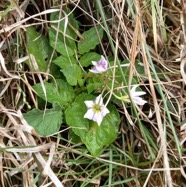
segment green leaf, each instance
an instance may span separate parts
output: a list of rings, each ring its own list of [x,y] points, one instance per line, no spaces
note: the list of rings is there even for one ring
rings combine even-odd
[[[66,105],[71,102],[74,98],[75,95],[72,87],[65,81],[60,79],[56,79],[57,84],[57,88],[55,82],[50,83],[46,82],[44,84],[46,91],[46,95],[47,99],[46,99],[44,94],[43,89],[40,83],[33,86],[33,87],[36,91],[39,96],[40,97],[45,100],[46,100],[50,103],[58,103],[58,105],[62,107]]]
[[[83,86],[85,83],[85,79],[81,78],[83,79],[78,79],[78,82],[79,86]]]
[[[120,121],[120,118],[115,106],[111,105],[108,108],[110,112],[110,113],[105,116],[100,126],[95,122],[84,118],[84,115],[87,111],[86,105],[85,105],[84,101],[89,100],[94,100],[95,98],[94,96],[87,94],[80,94],[76,99],[72,105],[66,109],[65,114],[67,124],[71,127],[75,134],[79,136],[84,144],[85,144],[87,148],[93,156],[98,156],[101,152],[103,148],[105,145],[109,145],[117,138],[117,134]]]
[[[76,64],[76,59],[72,56],[69,57],[61,56],[57,58],[52,62],[59,66],[62,70],[61,71],[64,75],[65,76],[68,83],[73,86],[77,85],[78,82],[80,86],[84,84],[84,80],[82,78],[82,71],[80,67]]]
[[[106,84],[107,86],[108,80],[107,75],[95,74],[94,77],[89,77],[87,80],[87,86],[86,86],[88,93],[93,93],[91,92],[97,93],[101,93],[105,86]]]
[[[96,126],[96,134],[97,142],[100,146],[109,145],[117,138],[118,129],[120,121],[120,117],[118,112],[114,105],[109,105],[108,108],[110,112],[109,114],[105,116],[103,121],[102,122],[100,126]]]
[[[87,148],[93,156],[98,156],[101,152],[104,146],[109,145],[117,138],[117,134],[120,121],[120,118],[118,113],[116,109],[113,105],[110,105],[108,108],[110,112],[110,113],[105,116],[100,126],[96,125],[98,124],[94,122],[90,122],[92,123],[90,131],[87,134],[85,139],[83,139],[83,141],[87,147]]]
[[[71,11],[67,8],[63,10],[63,13],[61,17],[59,17],[59,12],[52,13],[49,20],[54,21],[62,19],[60,22],[59,26],[59,30],[58,34],[56,31],[58,30],[58,23],[53,23],[52,22],[51,27],[49,30],[49,37],[50,45],[57,50],[57,51],[65,56],[73,56],[74,52],[76,49],[76,45],[75,41],[77,38],[77,34],[76,34],[79,28],[78,22],[76,20],[73,15],[74,14],[69,12]],[[58,38],[55,37],[58,36]]]
[[[62,70],[61,70],[66,78],[67,82],[71,85],[73,86],[77,85],[79,79],[80,81],[82,77],[82,71],[80,67],[76,64],[74,64],[69,66],[68,66]]]
[[[74,40],[67,38],[67,36],[64,40],[63,34],[59,32],[57,36],[57,33],[56,32],[53,28],[49,28],[49,38],[50,44],[52,47],[56,49],[56,51],[65,56],[73,56],[74,54],[75,49],[76,51],[76,45],[74,41]],[[58,36],[57,38],[55,37]]]
[[[87,148],[92,155],[96,157],[97,156],[100,154],[103,148],[103,146],[100,146],[97,142],[97,140],[96,129],[98,125],[97,124],[93,122],[87,134],[86,135],[86,136],[83,142],[84,142]]]
[[[80,64],[84,67],[86,67],[92,64],[92,61],[99,61],[101,57],[102,56],[94,52],[90,52],[85,54],[80,58]]]
[[[83,54],[90,51],[90,50],[95,48],[97,44],[98,45],[99,44],[101,39],[102,39],[103,35],[103,29],[100,27],[97,28],[98,32],[98,35],[97,34],[96,28],[92,27],[94,28],[92,28],[87,31],[86,31],[82,34],[82,38],[80,40],[78,44],[78,50],[79,54]],[[99,38],[98,36],[99,35]]]
[[[146,76],[144,68],[144,64],[138,60],[136,60],[135,65],[136,70],[140,75],[145,76]]]
[[[94,91],[100,92],[103,88],[103,82],[96,82],[92,83],[88,83],[88,85],[86,87],[89,94],[93,92]]]
[[[27,30],[26,35],[26,39],[27,47],[29,54],[35,55],[34,56],[40,71],[46,71],[47,69],[48,61],[50,58],[53,50],[52,49],[50,46],[48,41],[46,37],[37,32],[36,31],[34,27],[28,27]],[[35,70],[31,63],[30,62],[30,66],[33,72]]]
[[[75,143],[76,144],[81,143],[81,141],[80,137],[76,135],[72,129],[69,129],[68,138],[70,141],[71,142]]]
[[[58,107],[59,108],[47,109],[45,110],[47,111],[42,111],[38,109],[34,109],[30,111],[29,112],[24,114],[23,116],[30,126],[31,126],[35,129],[38,134],[45,137],[55,133],[58,132],[59,129],[61,124],[62,124],[62,112],[60,108]]]
[[[79,26],[78,23],[74,17],[73,13],[71,12],[70,14],[70,10],[66,8],[66,9],[63,10],[63,13],[61,17],[59,17],[59,12],[52,13],[50,16],[50,21],[55,21],[61,19],[63,20],[60,21],[59,30],[64,33],[66,33],[64,34],[70,37],[75,40],[76,38],[77,40],[77,31],[79,30]],[[58,25],[58,23],[52,23],[52,24],[56,29]],[[65,24],[66,26],[66,31],[65,28]]]
[[[66,123],[71,127],[75,134],[79,136],[81,139],[85,139],[86,134],[88,133],[89,127],[89,120],[88,120],[83,117],[86,112],[87,109],[85,104],[84,101],[87,100],[93,100],[94,98],[94,96],[87,94],[83,93],[83,94],[78,95],[76,99],[73,103],[72,106],[68,107],[65,112]]]
[[[52,62],[61,68],[62,69],[66,68],[67,67],[72,64],[76,64],[76,59],[72,56],[68,57],[64,56],[60,56],[58,57]]]

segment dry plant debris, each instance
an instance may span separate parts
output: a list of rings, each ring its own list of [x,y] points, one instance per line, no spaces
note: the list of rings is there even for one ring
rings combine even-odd
[[[2,0],[0,4],[0,148],[0,186],[4,187],[15,186],[60,186],[128,186],[168,187],[185,186],[186,178],[185,167],[186,163],[185,154],[186,130],[186,94],[185,90],[186,78],[186,1],[182,0],[163,1],[153,0],[146,1],[130,0],[125,1],[117,0],[97,0],[93,1],[81,0],[56,1],[52,0],[41,1],[37,0]],[[100,127],[90,120],[85,119],[85,124],[92,124],[89,135],[95,134],[93,130],[101,128],[106,124],[115,125],[112,130],[117,132],[107,135],[110,142],[102,137],[103,144],[89,145],[90,137],[85,140],[80,130],[74,130],[73,125],[77,123],[75,112],[84,107],[84,101],[94,100],[90,93],[94,95],[103,94],[110,111],[101,121]],[[38,134],[38,128],[28,123],[34,121],[37,117],[27,120],[31,113],[50,116],[52,112],[55,114],[61,110],[61,116],[55,115],[56,121],[48,120],[36,125],[50,125],[43,130],[44,135]],[[147,94],[140,95],[136,92],[138,100],[142,96],[145,102],[141,106],[127,102],[133,100],[129,93],[134,85],[141,85],[138,92]],[[88,71],[92,68],[92,61],[97,65],[103,65],[98,63],[101,56],[111,64],[98,75]],[[69,58],[73,69],[69,69],[65,63],[61,65],[61,60],[65,61]],[[59,91],[61,95],[57,98],[48,97],[48,91],[55,96]],[[64,100],[65,94],[64,88],[72,94]],[[34,42],[38,42],[36,50],[32,48]],[[72,50],[71,46],[76,46],[78,50]],[[51,128],[54,123],[57,130]],[[33,35],[36,40],[29,40]],[[46,47],[48,40],[51,45]],[[84,39],[87,39],[88,43],[84,43]],[[68,54],[65,58],[64,51]],[[41,50],[43,46],[45,50]]]

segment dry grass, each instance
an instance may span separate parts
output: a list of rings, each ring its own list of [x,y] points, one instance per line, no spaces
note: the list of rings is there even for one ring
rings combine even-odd
[[[186,177],[184,169],[186,162],[184,154],[185,150],[186,129],[185,96],[185,62],[184,47],[180,58],[180,43],[181,33],[185,33],[185,27],[180,27],[182,13],[182,9],[186,4],[182,0],[182,7],[177,0],[171,1],[167,0],[163,1],[154,0],[144,1],[131,0],[123,1],[119,0],[107,1],[90,1],[86,0],[76,1],[65,1],[61,2],[49,0],[43,1],[3,1],[0,5],[0,66],[0,138],[0,186],[4,187],[15,186],[70,186],[112,186],[112,181],[117,186],[132,186],[167,187],[180,186],[181,176]],[[67,5],[71,7],[83,27],[100,24],[105,30],[106,36],[101,46],[105,54],[115,54],[115,63],[118,56],[122,59],[127,59],[131,62],[130,76],[126,84],[131,85],[132,77],[137,77],[138,81],[148,92],[146,99],[150,105],[145,109],[148,113],[144,113],[141,108],[134,109],[134,113],[126,109],[124,104],[118,108],[121,114],[121,123],[117,140],[109,147],[105,148],[104,154],[98,158],[94,158],[90,155],[82,144],[74,144],[68,140],[68,127],[63,125],[60,132],[48,138],[41,138],[27,123],[21,115],[30,109],[38,107],[38,100],[32,87],[34,83],[47,81],[48,72],[31,72],[24,63],[28,58],[25,36],[25,28],[34,25],[41,30],[47,37],[48,15],[52,12],[57,11]],[[141,62],[145,74],[140,74],[136,66],[136,60]],[[143,124],[137,124],[136,119],[142,118]],[[181,68],[182,78],[180,74],[180,59],[182,64]],[[180,126],[181,128],[181,139],[180,136]],[[149,119],[150,112],[152,115]],[[185,48],[185,40],[183,44]]]

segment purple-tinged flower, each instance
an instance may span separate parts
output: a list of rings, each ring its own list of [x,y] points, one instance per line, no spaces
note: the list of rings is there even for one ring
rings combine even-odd
[[[101,123],[104,117],[109,113],[110,113],[110,112],[103,103],[103,99],[101,94],[93,101],[85,101],[86,107],[87,105],[87,112],[85,113],[84,118],[89,118],[87,119],[92,120],[96,122],[98,122],[96,123],[100,126]]]
[[[106,71],[107,71],[108,65],[108,61],[106,60],[105,59],[102,55],[101,58],[98,62],[94,61],[92,61],[93,66],[94,65],[93,69],[89,70],[90,72],[95,73],[99,73],[97,74],[102,73]]]

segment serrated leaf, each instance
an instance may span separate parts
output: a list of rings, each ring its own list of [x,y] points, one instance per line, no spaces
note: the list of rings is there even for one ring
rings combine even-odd
[[[65,81],[60,79],[56,79],[57,84],[57,88],[55,82],[50,83],[46,82],[44,84],[46,91],[47,101],[50,103],[58,103],[58,105],[62,107],[66,105],[71,102],[74,98],[75,95],[74,92],[73,88]],[[46,100],[43,90],[43,89],[40,83],[33,86],[33,87],[41,98],[45,100]]]
[[[60,56],[58,57],[52,62],[61,68],[62,69],[66,68],[67,67],[72,64],[76,64],[76,59],[72,56],[69,57],[65,56]]]
[[[80,81],[82,77],[82,71],[80,67],[76,64],[73,64],[68,66],[67,67],[62,70],[61,70],[66,78],[67,82],[71,85],[73,86],[77,85],[79,79]]]
[[[80,58],[80,63],[83,67],[87,67],[92,64],[92,61],[96,61],[100,60],[101,57],[102,56],[94,52],[90,52],[85,54]]]
[[[52,49],[50,46],[48,41],[46,37],[37,32],[34,27],[29,27],[27,28],[26,37],[27,47],[29,54],[35,55],[34,56],[35,58],[40,71],[46,71],[47,69],[48,61],[50,58],[53,50]],[[31,63],[30,66],[33,72],[35,70],[34,67],[31,66]]]
[[[76,99],[73,103],[72,106],[68,107],[65,112],[66,123],[71,127],[75,134],[79,136],[83,140],[88,132],[89,128],[89,121],[83,117],[87,109],[86,110],[86,105],[84,103],[85,100],[93,100],[94,98],[94,96],[87,94],[83,93],[83,94],[78,95]]]
[[[34,109],[30,111],[29,112],[24,114],[23,116],[30,126],[31,126],[35,129],[38,134],[45,137],[55,133],[58,132],[59,129],[61,124],[62,124],[62,110],[59,108],[55,109],[46,109],[46,111],[42,111],[38,109]]]
[[[78,50],[79,54],[83,54],[90,51],[90,50],[95,48],[97,44],[98,45],[99,44],[101,39],[102,39],[103,35],[103,29],[101,27],[97,28],[98,32],[98,35],[97,34],[96,28],[92,27],[94,28],[89,29],[89,30],[84,32],[82,35],[82,37],[78,43]],[[99,35],[99,38],[98,36]]]

